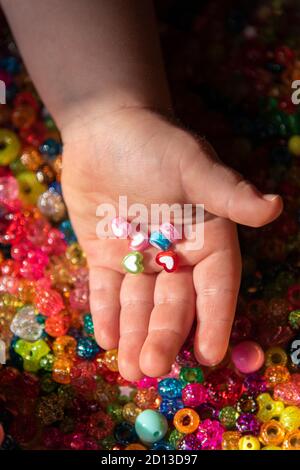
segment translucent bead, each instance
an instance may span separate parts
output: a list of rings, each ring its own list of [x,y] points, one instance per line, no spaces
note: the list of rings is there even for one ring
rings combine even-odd
[[[259,440],[255,437],[251,435],[244,435],[246,436],[241,437],[239,441],[239,450],[260,450],[260,444]]]
[[[156,256],[155,260],[158,265],[163,267],[164,270],[169,273],[172,273],[176,271],[178,267],[179,261],[177,253],[171,250],[167,250],[169,251],[163,251],[158,253]]]
[[[54,340],[53,344],[52,345],[53,354],[57,357],[63,357],[71,359],[74,359],[76,355],[76,349],[77,343],[76,339],[71,336],[65,335],[66,336],[61,336]]]
[[[290,379],[290,374],[288,370],[285,366],[279,365],[275,365],[277,366],[270,366],[265,370],[264,377],[266,381],[268,387],[273,388],[279,383],[284,383],[289,381]]]
[[[92,413],[87,424],[88,430],[89,435],[93,437],[98,440],[100,440],[107,436],[111,434],[112,431],[115,424],[112,418],[108,414],[103,411],[99,411],[95,413]]]
[[[273,445],[277,446],[281,444],[282,443],[285,436],[285,432],[284,428],[279,422],[275,420],[271,420],[263,424],[260,430],[259,438],[263,445]]]
[[[0,178],[0,202],[3,203],[13,200],[17,199],[18,197],[19,189],[18,184],[15,178],[11,176],[3,176],[1,177]]]
[[[279,400],[286,404],[287,405],[293,405],[300,406],[300,384],[299,384],[292,382],[286,382],[288,383],[279,384],[275,386],[274,391],[274,399]]]
[[[31,372],[35,372],[40,369],[40,360],[43,356],[47,355],[50,350],[49,346],[47,344],[44,340],[40,339],[35,342],[30,342],[20,339],[15,343],[14,348],[15,352],[23,358],[23,362],[24,370]]]
[[[66,213],[66,208],[61,195],[55,191],[50,189],[40,195],[37,202],[37,205],[43,215],[53,222],[59,222],[65,217]]]
[[[22,202],[26,205],[35,205],[37,202],[39,196],[46,190],[46,186],[38,181],[35,173],[28,171],[23,171],[16,175],[19,186],[19,196]]]
[[[284,409],[284,405],[281,401],[273,400],[269,393],[262,393],[264,394],[260,394],[257,398],[257,401],[259,406],[259,410],[258,411],[257,416],[261,421],[266,422],[271,420],[275,418],[279,418]]]
[[[256,401],[251,395],[243,394],[241,398],[237,401],[236,408],[239,413],[251,413],[253,414],[257,412],[258,406],[257,402]]]
[[[160,413],[156,411],[147,409],[149,410],[145,410],[138,415],[135,424],[135,429],[138,436],[142,442],[149,443],[153,443],[161,440],[165,435],[168,429],[168,424],[166,418]]]
[[[20,143],[19,139],[15,133],[7,129],[0,129],[0,142],[1,146],[0,155],[0,165],[3,166],[9,164],[16,159],[19,153],[20,149]]]
[[[300,328],[300,309],[296,309],[298,310],[293,310],[289,315],[289,322],[291,326],[294,330],[299,330]]]
[[[300,408],[299,408],[295,406],[287,406],[282,412],[280,416],[280,422],[284,428],[288,431],[293,431],[297,430],[300,426]]]
[[[68,246],[68,247],[65,254],[66,254],[67,259],[69,260],[72,265],[79,266],[86,266],[86,257],[83,251],[79,245],[79,244],[75,242]]]
[[[150,387],[152,388],[146,389],[139,389],[136,394],[134,398],[134,402],[139,408],[143,410],[148,409],[158,409],[160,406],[161,402],[161,398],[158,393],[157,389]]]
[[[134,424],[136,419],[138,415],[142,410],[134,403],[132,402],[128,402],[130,403],[125,404],[123,408],[122,413],[124,420],[132,424]]]
[[[192,433],[198,428],[200,421],[200,420],[199,416],[197,412],[190,408],[182,408],[181,410],[177,411],[177,412],[174,417],[173,422],[176,429],[180,432],[184,434],[188,434]]]
[[[227,431],[223,433],[222,440],[222,450],[239,450],[239,441],[241,437],[241,433],[237,431]]]
[[[53,315],[47,318],[45,322],[45,330],[48,335],[53,337],[57,337],[62,336],[66,334],[70,327],[70,317],[67,313],[63,312],[58,313],[60,314]]]
[[[235,428],[236,422],[239,416],[239,414],[235,408],[230,406],[228,406],[221,409],[219,415],[219,419],[222,425],[227,429],[231,429]]]
[[[17,336],[27,341],[33,342],[38,340],[41,336],[43,332],[43,326],[37,322],[37,318],[36,312],[33,306],[25,306],[17,312],[12,321],[10,327],[11,331]]]
[[[160,404],[159,411],[169,420],[173,419],[173,418],[177,411],[183,408],[184,406],[183,401],[178,398],[174,398],[176,399],[163,399]]]
[[[171,243],[161,232],[155,231],[151,233],[149,241],[151,245],[160,250],[164,251],[168,250],[171,244]]]
[[[256,416],[249,413],[244,413],[239,416],[237,420],[236,425],[237,430],[241,432],[242,433],[254,435],[258,435],[260,427],[260,424]]]
[[[180,371],[179,377],[182,382],[184,385],[194,383],[202,383],[204,380],[204,378],[202,370],[200,367],[191,367],[193,368],[187,367],[182,367]]]
[[[160,381],[158,385],[158,393],[164,398],[181,398],[182,390],[182,385],[180,381],[174,378],[165,378]]]
[[[99,346],[97,344],[94,339],[87,337],[83,337],[78,339],[77,346],[77,355],[82,358],[87,359],[91,359],[96,356],[96,355],[100,350]]]
[[[191,383],[186,385],[182,390],[182,397],[183,403],[187,406],[195,407],[198,406],[207,401],[207,390],[203,384],[195,382],[197,383]]]
[[[286,434],[285,438],[282,445],[282,448],[286,450],[300,450],[300,432],[299,430],[295,430]]]
[[[176,243],[181,237],[180,233],[179,232],[175,226],[170,223],[164,223],[159,227],[159,231],[172,243]]]
[[[216,420],[205,419],[204,421],[200,422],[196,433],[196,437],[200,443],[203,450],[216,450],[221,449],[222,441],[224,430],[223,426]]]
[[[35,301],[37,309],[44,315],[47,316],[57,315],[64,307],[64,303],[62,298],[59,292],[58,292],[53,289],[37,289],[35,296]]]
[[[70,358],[62,356],[54,360],[53,366],[52,369],[52,377],[55,382],[62,384],[69,384],[71,381],[70,374],[72,365],[72,361]]]
[[[118,350],[116,349],[111,349],[113,350],[109,350],[104,353],[104,362],[107,368],[112,371],[114,372],[118,372]]]
[[[287,362],[287,355],[283,349],[279,347],[272,347],[267,350],[265,354],[265,363],[266,367],[280,365],[285,366]]]

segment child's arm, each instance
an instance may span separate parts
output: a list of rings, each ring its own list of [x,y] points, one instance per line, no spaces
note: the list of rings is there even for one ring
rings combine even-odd
[[[232,221],[258,227],[278,217],[282,207],[280,196],[263,196],[241,177],[218,160],[209,145],[167,122],[155,109],[167,114],[171,106],[162,66],[150,1],[141,0],[1,0],[30,72],[45,102],[61,129],[64,143],[63,168],[63,190],[74,228],[87,255],[90,269],[90,300],[97,341],[106,349],[119,347],[119,365],[121,373],[128,379],[137,380],[142,373],[155,376],[167,373],[190,329],[196,312],[198,325],[195,341],[195,353],[201,363],[214,364],[221,360],[227,347],[240,281],[240,257],[235,225]],[[179,271],[173,274],[163,272],[153,260],[156,253],[152,248],[145,256],[145,273],[136,276],[123,273],[120,262],[129,249],[126,241],[99,240],[96,235],[96,208],[101,202],[117,204],[119,195],[128,196],[128,203],[141,202],[149,206],[153,203],[203,203],[210,214],[205,225],[204,249],[188,252],[184,242],[176,245],[182,262]]]

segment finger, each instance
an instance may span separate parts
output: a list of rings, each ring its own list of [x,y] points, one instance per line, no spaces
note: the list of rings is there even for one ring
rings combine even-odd
[[[216,251],[200,262],[194,269],[193,277],[197,296],[196,302],[198,323],[195,338],[194,352],[199,362],[204,365],[214,365],[220,362],[223,358],[227,350],[233,320],[235,312],[237,298],[240,282],[241,263],[238,243],[236,234],[233,234],[232,243],[228,248],[221,251]]]
[[[221,163],[217,158],[212,148],[204,141],[199,144],[192,143],[190,149],[187,149],[182,161],[182,185],[189,201],[193,203],[203,203],[206,210],[216,215],[228,218],[238,223],[255,227],[261,226],[270,222],[279,216],[283,208],[282,200],[279,195],[269,194],[262,195],[251,183],[243,179],[241,175]]]
[[[143,373],[149,376],[160,376],[168,373],[179,351],[191,328],[195,311],[195,294],[192,279],[192,272],[190,268],[183,268],[171,275],[164,271],[158,274],[154,294],[154,308],[151,314],[149,325],[148,335],[142,349],[140,357],[140,367]]]
[[[89,274],[90,296],[90,307],[94,325],[95,338],[99,345],[104,349],[112,349],[117,347],[119,338],[120,290],[123,277],[121,274],[113,270],[100,267],[95,267],[91,266]]]
[[[154,291],[156,276],[155,274],[143,274],[137,275],[127,274],[124,278],[121,289],[120,297],[121,301],[120,330],[120,336],[118,358],[119,370],[122,376],[126,379],[132,381],[140,379],[143,375],[139,365],[139,358],[141,350],[147,335],[150,315],[153,308],[154,300]]]

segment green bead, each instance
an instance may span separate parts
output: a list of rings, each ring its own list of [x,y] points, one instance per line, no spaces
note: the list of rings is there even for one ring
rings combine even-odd
[[[220,410],[219,417],[219,419],[222,425],[226,427],[227,429],[231,429],[235,428],[237,418],[239,417],[239,414],[235,408],[230,406],[226,406]]]
[[[107,436],[101,441],[101,445],[104,450],[112,450],[112,449],[116,443],[116,441],[113,436]]]
[[[120,404],[116,403],[111,403],[113,404],[109,404],[107,408],[107,413],[118,423],[123,421],[123,408]]]
[[[289,318],[289,322],[291,326],[294,330],[298,330],[300,327],[300,310],[295,310],[291,312],[290,311]]]
[[[137,417],[135,423],[135,429],[138,436],[142,442],[147,443],[152,443],[156,442],[160,440],[164,437],[167,432],[168,428],[168,424],[166,418],[160,413],[151,409],[147,409],[140,413]]]
[[[200,367],[191,367],[193,368],[186,367],[182,367],[180,371],[179,377],[180,379],[183,383],[185,385],[189,383],[202,383],[204,382],[204,378],[203,373]]]
[[[40,361],[40,368],[41,368],[49,372],[51,372],[53,368],[53,364],[55,359],[53,354],[52,353],[48,353],[47,355],[42,357]]]
[[[177,444],[180,440],[182,438],[186,435],[180,432],[176,429],[174,429],[174,431],[173,429],[169,435],[168,440],[168,442],[175,448],[177,448]]]
[[[94,328],[92,319],[91,314],[86,314],[84,317],[84,331],[89,335],[93,335],[94,333]]]
[[[31,372],[35,372],[39,370],[41,366],[40,365],[40,360],[42,357],[47,355],[50,350],[49,346],[47,344],[44,340],[40,339],[34,342],[30,342],[20,339],[15,343],[14,348],[15,352],[23,358],[23,362],[24,370]]]

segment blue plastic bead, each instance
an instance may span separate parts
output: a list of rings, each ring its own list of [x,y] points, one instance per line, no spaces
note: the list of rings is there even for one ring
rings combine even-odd
[[[68,244],[72,244],[72,243],[77,241],[77,238],[74,231],[70,221],[69,220],[65,220],[59,225],[59,229],[63,234],[65,239]]]
[[[87,359],[92,359],[100,350],[99,346],[97,344],[94,339],[87,337],[83,337],[78,340],[77,347],[77,355],[82,358]]]
[[[51,159],[54,158],[62,152],[62,148],[61,144],[57,141],[53,139],[49,138],[42,143],[39,149],[42,154],[47,157]]]
[[[171,242],[160,232],[156,231],[151,233],[149,241],[151,245],[152,245],[158,249],[165,251],[166,249],[167,251],[171,244]]]
[[[162,440],[167,432],[168,428],[168,423],[165,417],[160,413],[154,410],[148,409],[141,412],[137,417],[135,423],[135,429],[138,436],[142,442],[147,443],[154,443]]]
[[[184,405],[181,399],[178,398],[174,399],[163,399],[160,405],[160,412],[169,420],[171,420],[174,416],[176,412],[184,407]]]
[[[117,424],[114,430],[114,436],[117,442],[118,443],[122,445],[127,445],[129,444],[137,441],[137,435],[135,429],[133,425],[127,422],[124,422]]]
[[[169,443],[163,440],[160,441],[153,444],[150,450],[175,450],[175,448]]]
[[[84,331],[89,335],[93,335],[94,333],[94,327],[92,319],[91,314],[86,314],[84,317]]]
[[[62,187],[60,183],[56,181],[52,182],[49,186],[49,189],[53,189],[55,192],[60,194],[61,196],[62,194]]]
[[[177,398],[181,398],[182,392],[182,383],[178,380],[174,378],[166,378],[162,380],[161,380],[158,385],[158,393],[159,393],[161,397],[166,398],[172,399]]]

